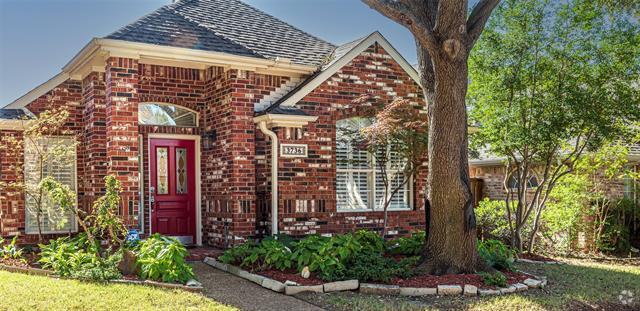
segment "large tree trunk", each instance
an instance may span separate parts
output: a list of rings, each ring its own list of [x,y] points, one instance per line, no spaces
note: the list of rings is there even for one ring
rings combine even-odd
[[[443,274],[472,272],[479,268],[476,244],[476,226],[468,167],[468,155],[467,116],[465,102],[467,87],[467,63],[465,55],[452,55],[443,49],[425,59],[421,59],[421,63],[432,62],[435,79],[435,87],[432,93],[425,88],[425,93],[428,103],[429,122],[428,175],[428,197],[431,217],[427,227],[428,235],[422,268],[429,274]],[[420,56],[425,56],[426,50],[419,46]]]
[[[419,268],[428,273],[435,274],[472,272],[485,266],[478,259],[476,247],[476,227],[468,168],[468,155],[467,118],[465,99],[467,88],[467,59],[470,51],[482,32],[488,19],[500,0],[479,0],[468,15],[468,1],[452,0],[361,0],[375,10],[404,26],[413,33],[416,40],[422,87],[427,101],[429,115],[428,190],[426,209],[427,227],[427,238],[423,262]]]

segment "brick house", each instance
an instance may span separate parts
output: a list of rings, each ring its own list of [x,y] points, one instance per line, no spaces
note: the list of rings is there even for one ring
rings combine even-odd
[[[336,143],[344,129],[363,124],[372,114],[372,103],[353,101],[366,95],[378,102],[390,102],[397,98],[410,99],[418,108],[425,105],[416,70],[377,32],[343,45],[335,45],[299,30],[238,0],[181,0],[161,8],[103,38],[94,38],[69,61],[57,75],[0,110],[0,136],[21,138],[23,119],[35,118],[50,107],[67,107],[70,117],[65,127],[75,135],[59,139],[77,140],[78,146],[69,166],[48,173],[59,176],[78,193],[78,205],[86,207],[103,192],[103,177],[113,173],[123,186],[121,213],[129,227],[145,235],[156,232],[179,237],[186,243],[226,247],[250,237],[276,233],[296,235],[348,232],[361,228],[380,229],[382,220],[379,202],[384,192],[365,152],[349,150],[348,144]],[[392,200],[388,235],[401,235],[424,226],[424,185],[426,165]],[[2,236],[20,235],[25,242],[34,241],[37,223],[24,194],[5,190],[0,196],[0,232]],[[6,152],[0,155],[0,178],[5,181],[23,179],[32,166],[31,161],[24,161],[25,175],[20,177],[10,169],[12,161],[22,161],[8,156]],[[71,220],[63,229],[44,223],[48,237],[77,231],[77,225]],[[350,156],[361,160],[342,164]]]

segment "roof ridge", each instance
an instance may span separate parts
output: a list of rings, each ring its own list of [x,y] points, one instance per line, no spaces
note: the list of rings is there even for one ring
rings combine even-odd
[[[166,5],[164,5],[142,16],[137,18],[114,31],[103,37],[106,38],[112,36],[120,32],[125,30],[130,26],[141,20],[142,20],[151,16],[154,14],[156,14],[162,10],[165,10],[170,8],[168,7],[174,6],[178,4],[183,1],[177,1]]]
[[[201,28],[217,36],[241,46],[259,56],[266,59],[268,57],[244,44],[235,40],[233,40],[227,36],[215,30],[215,25],[211,25],[211,27],[202,24],[183,14],[176,10],[178,8],[193,0],[180,0],[182,1],[177,1],[172,4],[176,4],[175,8],[172,8],[172,12],[184,19],[200,28]],[[196,0],[194,1],[200,1]],[[228,0],[226,1],[232,1]]]

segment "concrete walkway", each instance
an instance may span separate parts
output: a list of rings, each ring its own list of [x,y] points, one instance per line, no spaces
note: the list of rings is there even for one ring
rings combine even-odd
[[[293,297],[271,291],[251,282],[211,267],[201,262],[197,262],[193,264],[193,269],[199,282],[203,284],[205,295],[221,303],[237,307],[243,310],[269,310],[280,311],[285,310],[308,311],[320,311],[324,309],[318,307]]]

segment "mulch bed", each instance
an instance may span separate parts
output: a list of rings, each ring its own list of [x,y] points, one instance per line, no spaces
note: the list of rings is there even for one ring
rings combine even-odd
[[[24,261],[25,260],[9,259],[4,259],[0,258],[0,264],[2,264],[8,266],[16,267],[21,268],[29,268],[31,267],[28,262]]]
[[[283,271],[275,270],[269,270],[257,272],[257,274],[276,280],[283,283],[287,281],[292,281],[304,286],[315,285],[320,285],[326,282],[322,280],[317,278],[312,275],[307,279],[304,278],[298,273],[294,270],[287,270]]]
[[[518,258],[544,262],[554,262],[557,260],[540,255],[536,254],[522,253],[518,255]]]
[[[458,285],[462,286],[467,285],[472,285],[481,288],[495,289],[497,287],[484,284],[482,276],[475,274],[450,274],[448,275],[443,275],[439,276],[431,275],[419,275],[407,279],[395,278],[391,280],[390,284],[397,285],[401,287],[418,287],[433,288],[439,285]],[[521,282],[530,277],[530,276],[517,272],[505,271],[507,272],[502,272],[508,277],[507,284],[510,285]]]
[[[433,275],[419,275],[406,279],[398,278],[394,278],[386,284],[396,285],[403,287],[413,287],[434,288],[440,285],[471,285],[485,289],[497,289],[493,286],[485,285],[482,276],[475,274],[452,274],[448,275],[437,276]],[[312,274],[310,278],[306,279],[294,270],[279,271],[279,270],[258,271],[257,274],[276,280],[283,283],[287,281],[292,281],[305,286],[322,284],[326,282],[316,277]],[[503,272],[507,277],[507,284],[511,285],[517,283],[522,282],[531,276],[522,273],[507,271]],[[370,282],[373,283],[384,283],[382,282]]]

